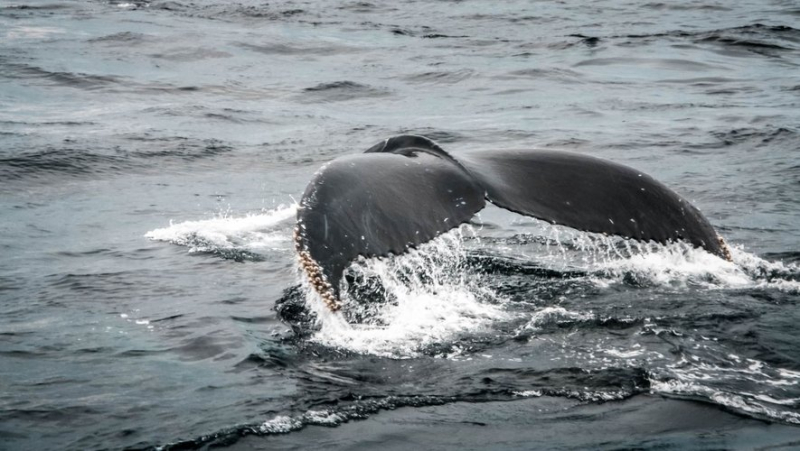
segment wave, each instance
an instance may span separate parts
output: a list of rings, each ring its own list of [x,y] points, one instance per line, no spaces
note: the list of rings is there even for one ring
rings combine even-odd
[[[800,425],[800,414],[797,409],[800,405],[800,399],[796,390],[787,397],[786,390],[780,388],[776,390],[775,386],[788,386],[794,388],[800,383],[800,373],[782,369],[775,369],[755,360],[747,359],[746,366],[734,367],[717,366],[701,362],[692,364],[683,361],[673,366],[673,374],[652,379],[652,392],[660,394],[702,400],[754,417],[768,420]],[[757,389],[757,393],[747,392],[745,386]],[[755,380],[760,382],[755,388],[751,382]]]
[[[771,57],[778,57],[785,53],[795,52],[800,41],[800,29],[782,25],[767,25],[759,23],[749,25],[705,31],[692,31],[680,30],[663,33],[622,35],[612,37],[633,40],[629,43],[641,43],[648,42],[654,39],[664,39],[689,40],[698,45],[716,47],[716,52],[727,56],[746,56],[749,52]]]
[[[335,81],[337,82],[322,83],[312,87],[304,88],[302,96],[298,99],[303,102],[334,102],[351,100],[365,97],[370,98],[387,96],[392,93],[388,90],[374,87],[350,81]]]
[[[796,130],[783,127],[778,128],[770,127],[763,128],[745,128],[712,132],[712,134],[719,142],[720,146],[733,146],[731,145],[743,146],[748,149],[779,145],[781,147],[787,147],[800,146],[800,133]]]
[[[48,148],[40,151],[30,152],[12,157],[0,158],[0,177],[9,180],[47,178],[54,173],[64,174],[70,176],[77,176],[102,173],[116,174],[131,168],[136,164],[121,156],[100,154],[80,149],[66,148]]]
[[[47,83],[88,90],[94,90],[124,83],[123,78],[107,75],[99,75],[58,71],[50,71],[40,67],[22,63],[16,63],[9,61],[5,58],[0,58],[0,77],[15,79],[26,79],[24,80],[36,79],[41,80]]]
[[[330,400],[332,405],[319,405],[309,408],[297,409],[301,413],[277,414],[261,422],[241,425],[189,440],[161,445],[158,449],[194,449],[218,446],[230,446],[247,435],[268,436],[293,433],[310,426],[336,427],[354,421],[367,419],[379,413],[406,407],[418,408],[443,405],[461,402],[480,403],[495,401],[510,401],[526,398],[548,396],[571,399],[581,402],[603,402],[624,400],[642,392],[648,383],[642,371],[621,369],[586,371],[576,367],[543,372],[494,369],[473,376],[474,387],[464,393],[456,395],[395,395],[375,397],[369,396],[362,397],[344,393],[334,393]],[[519,385],[530,386],[543,385],[542,389],[521,389]],[[559,389],[546,388],[553,385],[553,381],[560,385]]]
[[[454,84],[468,79],[474,76],[474,70],[463,69],[462,70],[448,71],[431,71],[401,76],[401,79],[411,83],[422,84]]]
[[[195,439],[171,443],[159,446],[161,450],[198,449],[217,446],[230,446],[243,437],[250,435],[265,436],[295,432],[309,426],[316,426],[335,427],[350,421],[364,419],[381,411],[392,410],[403,407],[423,407],[443,404],[450,400],[445,398],[426,396],[393,396],[383,399],[358,401],[342,407],[310,409],[301,414],[289,415],[277,415],[270,419],[259,423],[238,426],[202,436]]]
[[[98,149],[99,144],[95,142],[71,142],[60,147],[46,147],[40,150],[24,150],[18,153],[11,149],[11,156],[0,157],[0,177],[9,180],[35,180],[52,181],[52,175],[68,177],[102,176],[123,174],[135,170],[144,170],[165,164],[171,160],[183,163],[216,157],[234,149],[217,140],[195,140],[182,137],[153,137],[145,135],[121,136],[128,147],[118,146],[112,149],[104,147]],[[59,125],[77,126],[82,124],[64,123]],[[48,124],[36,124],[36,126],[44,126]]]
[[[95,43],[101,43],[111,45],[135,45],[140,44],[150,39],[150,35],[136,32],[124,31],[90,39],[86,42]]]
[[[0,78],[21,79],[27,83],[53,85],[90,91],[119,94],[162,94],[183,95],[194,92],[203,92],[213,95],[232,96],[250,100],[254,98],[269,98],[274,97],[274,91],[258,90],[250,88],[244,89],[233,83],[222,85],[203,85],[191,86],[179,85],[158,81],[140,82],[128,76],[91,74],[76,72],[54,71],[41,67],[13,61],[6,57],[0,57]],[[231,55],[211,49],[194,48],[170,53],[155,54],[154,57],[177,61],[194,61],[212,58],[224,58]]]
[[[271,55],[283,55],[288,56],[297,55],[302,57],[310,55],[320,55],[341,54],[354,53],[362,51],[358,47],[342,45],[329,44],[309,45],[305,45],[294,43],[280,43],[272,42],[260,44],[243,42],[235,44],[244,49],[262,54]]]

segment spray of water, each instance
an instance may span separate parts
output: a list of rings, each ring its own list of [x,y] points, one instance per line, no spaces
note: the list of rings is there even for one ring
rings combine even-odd
[[[526,248],[523,252],[524,258],[558,270],[577,270],[589,274],[590,280],[597,285],[603,287],[616,283],[636,283],[640,285],[680,288],[695,287],[706,289],[770,288],[792,293],[800,293],[800,266],[765,260],[744,250],[742,246],[731,246],[732,262],[723,259],[683,242],[673,243],[665,245],[652,242],[645,243],[621,238],[575,231],[556,226],[544,225],[542,233],[544,237],[542,245]]]
[[[399,358],[415,357],[428,346],[453,340],[462,335],[478,333],[493,322],[507,317],[503,310],[501,297],[480,285],[480,279],[470,274],[466,267],[466,250],[464,244],[464,234],[473,232],[469,226],[463,226],[402,256],[356,262],[349,271],[353,285],[343,289],[344,312],[333,314],[325,308],[312,289],[306,289],[308,307],[316,313],[320,327],[313,339],[322,344],[346,349],[356,352]],[[358,317],[359,323],[347,321]]]
[[[228,212],[222,212],[212,219],[175,223],[171,221],[168,227],[156,229],[146,233],[145,237],[152,240],[161,241],[188,247],[190,252],[224,253],[259,252],[280,247],[289,240],[281,226],[284,222],[295,216],[297,205],[281,205],[274,209],[238,217],[231,216]]]

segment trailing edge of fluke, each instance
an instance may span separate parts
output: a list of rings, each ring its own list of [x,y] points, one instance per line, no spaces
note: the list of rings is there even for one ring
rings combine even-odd
[[[363,153],[341,157],[326,164],[316,172],[305,191],[299,206],[294,237],[301,266],[310,283],[331,310],[340,308],[339,287],[345,268],[360,255],[366,258],[401,254],[469,220],[485,206],[486,200],[514,212],[584,231],[609,234],[644,241],[663,243],[685,241],[727,260],[732,259],[726,244],[698,209],[657,180],[635,169],[602,159],[563,151],[535,150],[491,150],[468,153],[455,158],[431,140],[421,136],[401,135],[380,142]]]

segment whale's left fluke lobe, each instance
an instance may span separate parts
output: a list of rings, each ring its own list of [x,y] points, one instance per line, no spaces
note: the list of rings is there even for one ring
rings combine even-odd
[[[305,191],[298,210],[295,240],[301,264],[311,284],[333,310],[338,308],[339,283],[346,266],[359,256],[372,257],[403,253],[410,248],[426,242],[468,220],[485,205],[483,189],[466,171],[443,156],[421,149],[404,147],[402,153],[366,153],[339,158],[325,165],[317,172]]]
[[[456,159],[430,140],[421,136],[403,135],[382,141],[363,153],[339,158],[323,166],[315,175],[305,191],[298,210],[295,242],[302,267],[311,284],[333,311],[339,308],[339,283],[347,266],[359,256],[376,257],[400,254],[464,223],[485,206],[485,199],[512,211],[581,230],[665,243],[682,240],[729,260],[727,246],[699,210],[661,183],[637,170],[608,161],[574,153],[546,151],[485,151],[468,154]]]

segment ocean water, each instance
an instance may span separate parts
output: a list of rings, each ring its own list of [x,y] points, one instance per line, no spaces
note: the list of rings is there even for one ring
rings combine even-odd
[[[405,1],[398,2],[25,0],[0,3],[0,449],[409,449],[787,449],[800,446],[800,68],[800,6],[794,1]],[[404,132],[429,136],[454,155],[476,148],[560,148],[609,159],[646,171],[697,205],[733,247],[733,263],[682,245],[656,246],[582,233],[488,207],[471,222],[402,257],[357,262],[348,272],[348,301],[341,315],[327,312],[301,281],[291,240],[297,202],[313,172],[324,163]]]

